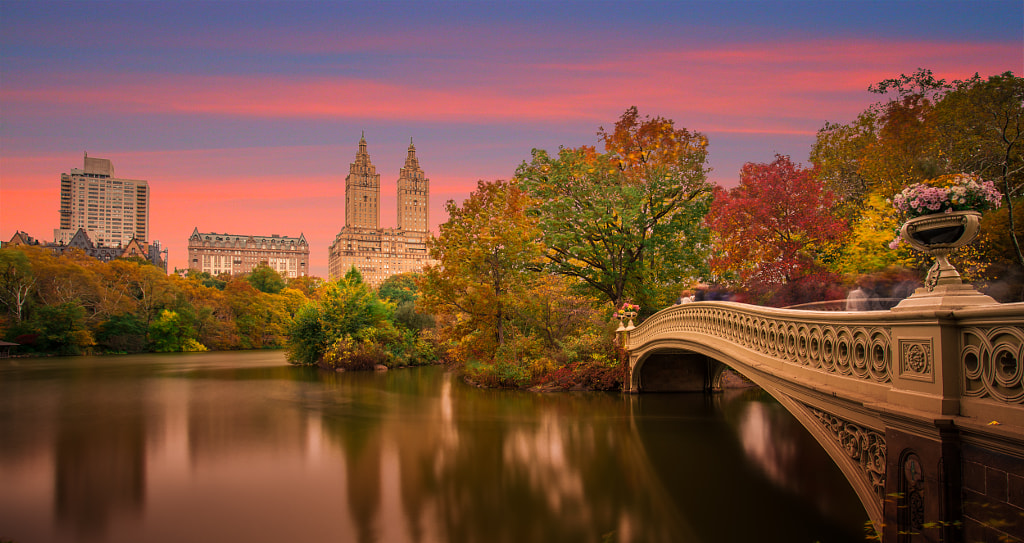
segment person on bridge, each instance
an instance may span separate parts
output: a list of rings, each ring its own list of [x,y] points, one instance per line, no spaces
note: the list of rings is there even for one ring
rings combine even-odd
[[[872,278],[867,275],[863,275],[857,281],[857,288],[849,292],[846,301],[846,305],[845,309],[848,311],[868,311],[871,307],[871,300],[876,297],[874,291]]]

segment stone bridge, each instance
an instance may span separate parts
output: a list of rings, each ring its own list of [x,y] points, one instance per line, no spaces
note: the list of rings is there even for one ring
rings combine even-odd
[[[625,389],[630,393],[718,389],[726,366],[763,388],[788,409],[828,452],[857,492],[870,518],[886,541],[963,541],[1024,540],[1024,304],[998,304],[975,293],[953,293],[960,298],[911,297],[890,311],[842,312],[787,310],[727,302],[700,302],[673,306],[654,315],[627,333],[625,345],[629,358]]]

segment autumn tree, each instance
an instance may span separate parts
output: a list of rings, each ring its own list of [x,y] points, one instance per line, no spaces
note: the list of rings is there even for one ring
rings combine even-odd
[[[912,268],[918,265],[912,252],[906,244],[894,245],[897,230],[901,223],[891,203],[876,193],[866,195],[860,206],[860,213],[850,224],[850,230],[840,243],[839,256],[828,267],[846,277],[852,277],[867,273],[877,272],[890,268]]]
[[[499,181],[480,181],[475,191],[460,205],[450,200],[446,205],[449,220],[441,225],[439,236],[431,242],[430,255],[438,264],[425,267],[420,284],[423,309],[445,319],[445,333],[456,342],[470,340],[473,349],[489,357],[505,342],[507,326],[517,299],[528,295],[530,277],[527,271],[532,266],[536,266],[541,253],[535,221],[527,216],[528,198],[516,182]]]
[[[607,326],[606,313],[595,311],[600,305],[599,300],[574,288],[575,279],[539,272],[531,287],[530,295],[520,299],[517,322],[520,328],[536,336],[544,348],[554,353],[555,358],[564,358],[568,361],[578,357],[581,342],[589,343],[587,351],[611,353],[612,342],[610,337],[604,337],[603,328]],[[594,320],[595,314],[603,317],[599,323]],[[597,344],[604,341],[603,345]]]
[[[1024,267],[1024,255],[1021,251],[1020,201],[1024,193],[1024,161],[1021,154],[1022,139],[1020,130],[1024,114],[1024,80],[1010,72],[985,78],[976,75],[968,80],[948,82],[934,77],[930,70],[921,69],[916,72],[886,79],[868,88],[884,99],[871,105],[850,124],[827,123],[819,133],[811,153],[811,160],[818,167],[819,175],[843,200],[842,213],[853,224],[858,235],[878,227],[879,208],[865,203],[883,201],[909,185],[946,175],[962,173],[974,174],[995,182],[1004,195],[1004,208],[985,215],[982,234],[972,248],[959,251],[954,258],[977,273],[975,279],[995,278],[988,273],[1012,275],[1008,269]],[[866,237],[854,241],[869,253],[858,261],[879,263],[894,260],[886,248],[873,243],[865,245]],[[849,246],[843,253],[849,255],[854,250]]]
[[[535,148],[531,162],[520,165],[515,177],[532,200],[531,215],[536,217],[542,233],[547,271],[578,279],[617,306],[628,296],[641,303],[652,302],[651,286],[680,282],[685,277],[702,274],[707,236],[701,225],[713,193],[707,179],[707,137],[675,126],[673,121],[659,117],[640,117],[634,106],[622,115],[612,131],[599,130],[598,135],[604,146],[603,154],[592,147],[561,148],[556,156]]]
[[[8,313],[19,323],[23,320],[26,307],[30,300],[36,282],[31,265],[27,257],[22,251],[10,249],[0,249],[0,301]]]
[[[302,293],[308,298],[314,297],[317,290],[324,284],[324,280],[320,277],[304,275],[299,275],[301,276],[291,278],[287,280],[287,287],[297,290]]]
[[[196,332],[197,341],[211,349],[218,350],[237,348],[240,344],[237,325],[234,311],[224,290],[227,282],[218,280],[206,274],[190,274],[179,282],[182,303],[176,305],[180,313],[182,304],[192,308],[192,325]]]
[[[286,289],[277,294],[270,294],[259,291],[244,279],[234,278],[227,283],[224,293],[233,314],[241,348],[270,348],[282,346],[286,342],[288,326],[295,313],[306,300],[301,293],[293,289]]]
[[[948,87],[944,80],[935,79],[930,70],[919,70],[913,74],[887,79],[870,86],[867,90],[886,98],[871,105],[849,124],[827,122],[819,132],[810,154],[811,162],[818,168],[818,175],[838,198],[847,217],[854,217],[859,211],[859,205],[869,193],[875,192],[889,198],[905,186],[944,173],[938,158],[935,127],[929,122],[930,115]]]
[[[98,276],[96,272],[99,262],[87,256],[79,249],[68,250],[59,259],[48,250],[29,246],[26,250],[26,255],[31,262],[33,273],[37,279],[36,296],[39,304],[55,306],[66,303],[80,303],[86,311],[86,320],[95,324],[99,319],[95,312],[96,292],[101,285],[97,284]]]
[[[155,266],[131,258],[103,262],[71,248],[59,256],[42,247],[20,246],[0,251],[0,315],[10,316],[0,320],[0,336],[23,344],[25,349],[42,353],[72,354],[86,350],[105,352],[137,352],[147,350],[200,350],[205,346],[216,349],[275,347],[283,343],[288,323],[308,298],[298,289],[285,288],[276,294],[268,294],[257,290],[242,279],[215,280],[207,274],[193,273],[187,278],[166,274]],[[18,306],[22,312],[20,323],[17,318]],[[21,299],[9,297],[20,293]]]
[[[1010,246],[996,253],[1010,255],[1019,267],[1024,267],[1024,256],[1018,234],[1020,226],[1015,218],[1015,210],[1024,194],[1024,108],[1024,79],[1009,72],[983,79],[978,74],[968,80],[953,82],[953,88],[936,107],[932,119],[937,131],[942,154],[949,163],[948,170],[975,173],[984,179],[993,181],[1004,195],[1005,213]]]
[[[872,107],[878,112],[877,119],[879,123],[877,140],[867,147],[861,165],[861,173],[867,177],[878,192],[886,196],[891,196],[910,184],[934,177],[944,173],[938,155],[935,127],[929,121],[937,101],[941,99],[947,88],[946,82],[941,79],[935,79],[930,70],[920,69],[913,74],[887,79],[869,87],[869,91],[888,98]]]
[[[758,284],[769,287],[785,285],[821,269],[826,249],[839,240],[846,230],[845,223],[834,216],[835,196],[825,188],[812,170],[793,163],[788,156],[778,155],[772,163],[746,163],[741,170],[739,185],[731,190],[718,189],[706,221],[714,233],[717,251],[710,264],[720,275],[732,270],[738,273],[741,283],[749,287]]]
[[[810,153],[810,161],[817,167],[819,179],[823,181],[826,188],[836,195],[847,216],[855,216],[860,210],[860,206],[873,188],[873,181],[861,167],[868,157],[867,150],[875,145],[878,139],[877,112],[871,109],[860,114],[851,124],[832,123],[828,122],[819,131]]]

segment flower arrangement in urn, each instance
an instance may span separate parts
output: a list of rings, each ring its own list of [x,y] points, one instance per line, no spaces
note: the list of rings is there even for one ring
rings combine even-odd
[[[622,305],[620,309],[613,314],[613,318],[617,318],[620,322],[619,329],[616,331],[630,330],[634,328],[633,320],[637,315],[641,306],[627,302]],[[622,322],[624,319],[628,321],[628,325],[623,326]]]
[[[892,202],[895,209],[905,221],[899,231],[899,237],[890,244],[890,248],[896,248],[900,240],[905,241],[913,248],[936,259],[925,280],[925,288],[929,293],[940,287],[963,290],[961,276],[949,262],[947,257],[950,253],[974,240],[979,233],[981,212],[1001,206],[1002,196],[991,181],[984,181],[974,174],[952,174],[909,186],[894,197]]]
[[[905,220],[929,215],[962,211],[981,212],[999,208],[1002,202],[1002,195],[991,181],[984,181],[978,175],[961,173],[941,176],[923,183],[917,183],[909,186],[893,197],[892,204],[897,213]],[[898,248],[901,240],[900,229],[897,229],[897,235],[888,246],[892,249]]]
[[[998,208],[1001,204],[1002,196],[992,181],[984,181],[976,175],[963,173],[942,176],[924,183],[917,183],[907,187],[893,198],[893,207],[906,219],[930,214],[959,211],[975,211],[979,212]]]

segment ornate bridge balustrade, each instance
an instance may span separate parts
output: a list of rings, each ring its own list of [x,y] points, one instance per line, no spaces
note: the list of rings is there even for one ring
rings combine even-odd
[[[704,371],[703,382],[716,389],[727,366],[772,394],[816,437],[851,482],[868,513],[887,540],[896,540],[897,532],[932,533],[927,540],[956,541],[990,538],[991,523],[976,518],[1000,510],[998,536],[1024,537],[1024,304],[986,304],[954,309],[908,307],[869,312],[831,312],[788,310],[725,302],[702,302],[673,306],[654,315],[629,332],[624,345],[630,357],[625,388],[629,393],[682,389],[680,375]],[[989,496],[989,490],[998,485],[999,473],[1005,478],[1004,495]],[[976,481],[980,465],[982,478],[995,476],[997,481]]]

